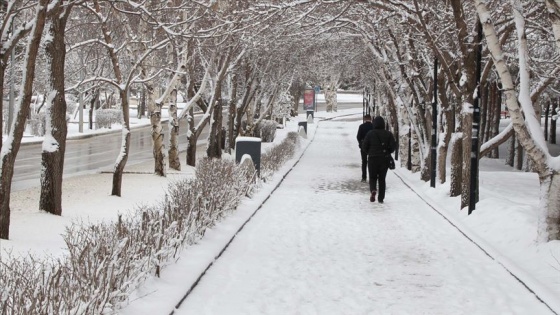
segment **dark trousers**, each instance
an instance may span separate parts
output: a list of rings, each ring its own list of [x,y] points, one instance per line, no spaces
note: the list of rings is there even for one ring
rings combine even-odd
[[[384,200],[386,187],[386,177],[388,169],[388,164],[386,158],[382,156],[368,156],[368,167],[370,179],[369,180],[370,191],[377,190],[378,201],[382,202]],[[379,187],[377,189],[377,183],[379,183]]]
[[[361,156],[361,160],[362,162],[361,167],[362,175],[362,179],[367,179],[368,158],[368,157],[367,153],[361,150],[360,149]]]

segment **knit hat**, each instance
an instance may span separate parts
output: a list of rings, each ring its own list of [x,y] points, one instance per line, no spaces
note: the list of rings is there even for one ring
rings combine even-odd
[[[385,129],[385,124],[384,119],[380,116],[376,116],[374,119],[373,124],[373,128],[376,129]]]

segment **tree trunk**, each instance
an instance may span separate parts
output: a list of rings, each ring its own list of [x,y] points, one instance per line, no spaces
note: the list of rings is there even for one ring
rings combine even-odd
[[[177,90],[175,86],[170,94],[169,115],[170,116],[169,123],[170,143],[170,147],[168,152],[169,156],[169,164],[170,168],[176,170],[181,171],[181,165],[179,155],[179,121],[177,115]]]
[[[494,85],[494,101],[495,105],[494,110],[493,133],[492,132],[493,136],[494,136],[498,135],[500,131],[499,132],[501,113],[501,92],[498,87],[498,85],[495,81]],[[499,153],[499,149],[497,145],[492,151],[491,156],[493,158],[494,158],[498,159],[500,157]]]
[[[470,160],[471,152],[472,124],[472,113],[463,113],[462,116],[462,149],[462,179],[461,202],[461,210],[469,205],[470,191],[470,172],[471,158]]]
[[[338,87],[337,85],[333,85],[332,96],[332,101],[331,99],[333,112],[337,112],[338,110],[337,93]]]
[[[219,75],[217,79],[215,85],[216,83],[214,94],[212,98],[213,102],[214,103],[209,105],[214,107],[211,112],[210,126],[210,130],[208,138],[208,143],[206,153],[208,158],[221,158],[222,153],[221,144],[222,137],[223,115],[222,110],[223,106],[222,101],[222,82],[224,77]]]
[[[411,155],[412,163],[412,170],[410,170],[414,173],[421,171],[421,162],[420,143],[419,138],[417,133],[414,129],[411,134],[412,139],[411,140],[412,151]]]
[[[494,117],[496,112],[495,107],[497,106],[495,96],[496,92],[494,88],[494,83],[489,83],[486,89],[487,93],[486,100],[488,108],[487,109],[487,116],[485,128],[485,137],[483,141],[480,141],[480,143],[483,143],[494,137],[497,134],[494,134],[494,123],[495,119]]]
[[[221,154],[222,152],[221,148],[222,128],[222,122],[223,118],[222,109],[222,101],[220,97],[221,92],[220,83],[216,83],[218,84],[216,94],[217,97],[215,103],[215,107],[212,113],[212,118],[210,121],[210,131],[208,139],[208,144],[206,153],[208,158],[221,158]]]
[[[46,108],[46,117],[47,125],[46,132],[51,134],[43,140],[41,179],[41,191],[39,205],[39,209],[57,215],[61,215],[62,211],[62,188],[65,150],[67,132],[66,111],[67,105],[65,99],[65,29],[70,7],[65,8],[60,7],[54,11],[50,23],[50,32],[51,40],[47,41],[45,49],[50,69],[50,87],[51,93],[48,97]]]
[[[546,196],[546,198],[541,198],[538,208],[539,213],[538,216],[538,237],[540,242],[543,242],[560,239],[560,194],[557,193],[560,191],[560,177],[558,172],[554,171],[546,176],[540,176],[539,179],[541,196]]]
[[[137,111],[137,118],[140,119],[145,116],[146,104],[146,97],[145,88],[142,84],[141,94],[140,95],[140,99],[138,100]]]
[[[4,94],[4,89],[0,87],[0,139],[3,139],[4,130],[3,117],[4,110],[5,110],[3,106]],[[5,77],[5,73],[6,69],[5,62],[0,58],[0,86],[3,87],[4,85]],[[2,145],[3,141],[0,140],[0,151],[1,153]]]
[[[480,93],[479,104],[479,109],[481,114],[480,116],[479,139],[479,143],[483,143],[489,138],[489,134],[487,132],[487,120],[489,117],[489,111],[490,106],[488,103],[489,98],[488,97],[488,92],[487,85],[481,84],[479,89]]]
[[[407,167],[408,163],[412,161],[408,161],[409,157],[408,156],[410,134],[409,129],[410,131],[410,127],[407,125],[403,128],[401,128],[399,138],[400,145],[399,146],[400,166],[403,167]]]
[[[512,167],[514,166],[515,156],[515,150],[516,138],[515,133],[513,133],[509,141],[508,146],[508,155],[506,159],[506,165],[508,165]]]
[[[154,167],[154,174],[161,176],[166,176],[165,149],[163,128],[161,122],[161,114],[162,108],[155,103],[155,90],[152,82],[145,83],[146,89],[146,98],[148,110],[148,114],[150,118],[153,147]]]
[[[10,201],[11,185],[14,169],[14,162],[18,152],[25,127],[26,120],[29,114],[35,71],[35,63],[39,49],[46,18],[48,0],[39,0],[37,4],[37,10],[32,29],[30,33],[25,53],[26,59],[24,70],[25,76],[23,79],[19,102],[18,106],[19,110],[16,114],[13,125],[13,135],[9,144],[12,150],[3,150],[0,156],[1,160],[0,193],[0,239],[9,239],[10,211]]]
[[[545,140],[548,140],[548,126],[551,103],[549,99],[547,102],[547,104],[545,110],[544,130],[544,136]]]
[[[421,169],[421,180],[428,182],[431,180],[431,149],[426,156],[425,156],[422,164],[423,164],[422,168]]]
[[[455,197],[461,195],[463,180],[462,182],[463,171],[462,173],[463,149],[464,147],[462,143],[463,138],[462,133],[454,133],[450,141],[451,151],[451,159],[450,192],[450,196]]]
[[[550,124],[549,143],[552,144],[556,144],[556,124],[557,120],[558,112],[556,107],[553,107],[552,114],[553,115]]]
[[[93,130],[93,116],[95,104],[97,101],[99,97],[99,88],[98,90],[97,88],[92,91],[92,96],[90,101],[89,116],[88,120],[89,126],[89,130]]]
[[[446,183],[446,169],[449,144],[452,135],[452,131],[451,127],[455,118],[451,115],[451,111],[449,111],[449,106],[448,109],[445,113],[446,122],[445,129],[445,133],[443,141],[440,142],[441,144],[438,149],[438,163],[437,161],[438,169],[438,176],[440,185]]]
[[[301,98],[303,93],[302,94],[303,87],[301,84],[297,83],[292,83],[292,85],[290,89],[290,94],[292,95],[293,99],[293,104],[290,115],[293,117],[297,116],[298,114],[299,109],[300,99]]]
[[[523,155],[524,155],[523,148],[519,142],[518,140],[514,143],[516,144],[515,155],[515,168],[518,170],[522,170],[523,168],[523,162],[524,158]]]
[[[122,190],[122,180],[124,169],[126,165],[129,155],[130,149],[130,140],[131,136],[129,112],[129,102],[127,90],[119,90],[123,115],[122,140],[121,152],[120,153],[115,164],[113,175],[112,190],[111,195],[117,196],[121,196]]]
[[[230,154],[235,145],[235,137],[234,133],[235,129],[235,121],[237,97],[237,89],[238,85],[237,78],[237,74],[233,74],[231,79],[231,83],[230,98],[228,108],[228,113],[227,130],[225,151]]]
[[[101,27],[106,45],[106,47],[117,83],[119,87],[119,94],[121,101],[121,107],[123,120],[122,123],[122,141],[121,150],[114,166],[111,195],[121,196],[122,184],[122,176],[129,156],[130,146],[130,131],[129,102],[129,86],[123,82],[119,59],[113,44],[113,40],[111,36],[111,32],[104,19],[100,18]],[[97,0],[93,0],[93,5],[99,17],[102,17],[101,8]],[[97,89],[90,111],[92,114],[94,101],[99,98],[99,89]]]
[[[186,160],[186,164],[194,167],[196,164],[196,144],[197,140],[196,136],[196,132],[194,124],[194,109],[191,107],[187,116],[187,127],[188,133],[187,137]]]
[[[328,83],[327,88],[324,92],[326,105],[326,111],[329,112],[336,112],[337,110],[337,97],[336,86],[329,84]]]

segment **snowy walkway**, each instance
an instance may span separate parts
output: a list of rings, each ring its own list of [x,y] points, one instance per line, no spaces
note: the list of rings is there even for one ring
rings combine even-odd
[[[217,260],[175,314],[551,314],[550,310],[497,263],[487,256],[427,205],[390,171],[387,180],[388,191],[384,204],[369,203],[367,184],[360,182],[359,155],[354,133],[347,133],[347,121],[321,121],[314,139],[301,159],[277,190],[239,234],[221,258]]]

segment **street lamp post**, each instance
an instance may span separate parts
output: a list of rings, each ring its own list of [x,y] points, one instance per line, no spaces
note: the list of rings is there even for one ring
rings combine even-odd
[[[479,145],[480,115],[479,101],[481,89],[480,87],[482,48],[482,25],[480,21],[478,21],[478,45],[476,55],[476,72],[475,76],[476,82],[476,96],[473,101],[473,117],[471,141],[470,191],[469,198],[468,214],[470,215],[476,206],[478,191],[478,169]]]
[[[434,60],[434,88],[432,106],[432,123],[431,146],[431,175],[430,186],[435,188],[436,184],[436,179],[437,157],[437,104],[438,94],[437,75],[438,75],[437,71],[438,61],[437,56]]]

